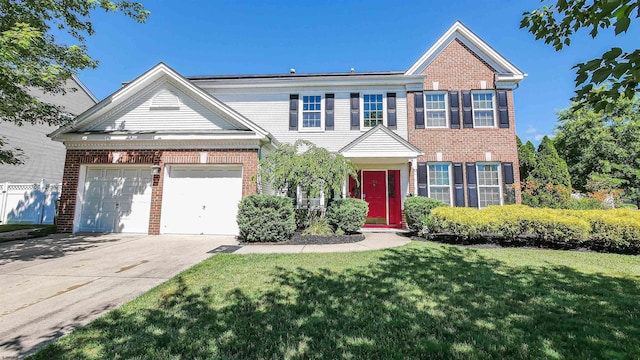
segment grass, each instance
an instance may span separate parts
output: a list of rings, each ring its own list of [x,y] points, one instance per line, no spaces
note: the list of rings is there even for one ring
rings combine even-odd
[[[58,232],[55,225],[45,225],[23,224],[4,224],[0,226],[0,233],[12,232],[12,231],[28,229],[35,229],[26,235],[19,238],[0,238],[0,243],[10,241],[21,239],[41,237]]]
[[[62,358],[257,359],[348,358],[352,359],[447,358],[471,359],[540,358],[563,359],[640,359],[640,258],[626,255],[519,249],[474,249],[431,243],[414,242],[404,247],[382,251],[339,254],[254,255],[216,255],[129,303],[39,351],[34,359]]]

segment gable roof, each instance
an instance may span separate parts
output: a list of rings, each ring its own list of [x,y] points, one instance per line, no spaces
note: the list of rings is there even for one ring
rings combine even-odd
[[[405,72],[405,75],[414,75],[421,74],[424,70],[449,44],[457,39],[474,52],[479,57],[492,67],[497,73],[496,81],[510,81],[516,83],[526,77],[527,75],[510,62],[458,20]]]
[[[421,150],[414,146],[394,132],[383,125],[379,124],[366,132],[338,151],[340,153],[348,157],[415,157],[424,153]]]
[[[192,96],[215,108],[226,120],[248,130],[253,132],[257,135],[264,138],[270,137],[268,132],[227,105],[192,83],[187,79],[165,64],[161,62],[141,75],[77,117],[72,123],[58,129],[49,135],[51,138],[55,139],[64,134],[73,132],[86,127],[95,121],[100,121],[100,116],[122,104],[139,92],[156,81],[164,77],[170,80],[184,89]]]

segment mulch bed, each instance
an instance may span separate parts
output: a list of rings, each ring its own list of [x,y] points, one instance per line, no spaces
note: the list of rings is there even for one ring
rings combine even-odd
[[[325,236],[309,235],[303,236],[300,232],[296,232],[289,241],[279,242],[255,242],[257,243],[239,241],[243,245],[262,245],[266,244],[271,245],[315,245],[338,244],[355,243],[365,239],[364,235],[359,233],[350,235],[337,235]]]

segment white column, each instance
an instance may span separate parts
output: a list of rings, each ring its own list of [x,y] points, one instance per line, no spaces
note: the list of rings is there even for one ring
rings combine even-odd
[[[413,175],[414,184],[413,188],[413,192],[414,196],[417,196],[418,194],[418,187],[417,168],[417,159],[411,159],[411,167]]]

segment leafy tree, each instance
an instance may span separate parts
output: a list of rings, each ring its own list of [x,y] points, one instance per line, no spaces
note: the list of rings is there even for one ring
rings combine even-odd
[[[575,188],[582,191],[604,191],[623,190],[625,197],[640,203],[640,98],[630,99],[619,99],[614,102],[614,107],[609,111],[596,111],[594,107],[575,104],[570,108],[562,111],[558,114],[558,124],[555,143],[559,153],[567,162],[572,181]]]
[[[581,29],[588,29],[592,38],[596,37],[600,31],[612,29],[616,36],[627,31],[632,21],[640,17],[640,3],[636,0],[597,0],[593,1],[581,0],[560,0],[554,1],[541,0],[544,5],[539,9],[524,13],[520,28],[526,28],[538,39],[543,39],[546,44],[550,44],[558,51],[571,44],[571,39],[574,34]],[[576,95],[573,99],[580,106],[589,103],[596,111],[612,109],[617,99],[621,96],[628,99],[633,98],[636,92],[640,90],[640,49],[625,51],[617,46],[606,52],[600,57],[575,65],[577,75],[575,81],[577,89]],[[608,88],[604,91],[596,92],[591,91],[604,84],[608,84]]]
[[[352,163],[341,155],[332,153],[305,140],[299,140],[292,144],[282,144],[274,151],[266,155],[260,160],[259,169],[259,175],[261,183],[270,185],[272,189],[280,193],[295,194],[296,189],[300,189],[307,199],[318,197],[321,193],[325,193],[325,199],[329,199],[332,194],[337,194],[341,192],[344,180],[349,176],[356,178],[357,173]],[[311,204],[307,200],[307,210]]]
[[[150,14],[140,3],[123,0],[112,1],[106,0],[60,0],[34,1],[0,0],[0,119],[20,125],[41,123],[52,125],[60,125],[71,118],[60,106],[42,102],[29,93],[29,89],[37,89],[47,93],[65,93],[64,83],[76,72],[89,68],[96,68],[99,62],[89,56],[85,44],[86,37],[94,34],[94,28],[90,18],[91,12],[101,9],[107,12],[120,12],[141,23],[145,21]],[[0,163],[20,163],[14,151],[3,149]],[[78,43],[70,45],[63,43],[60,38],[65,33]]]
[[[527,179],[527,178],[536,165],[536,150],[534,144],[528,140],[526,144],[522,144],[521,140],[517,137],[518,145],[518,155],[519,159],[520,175],[521,179]]]

